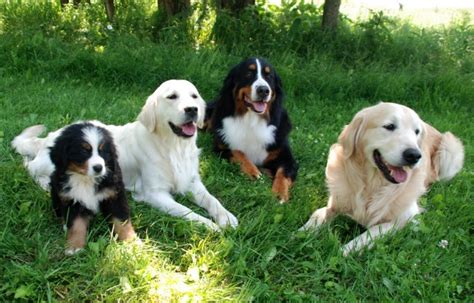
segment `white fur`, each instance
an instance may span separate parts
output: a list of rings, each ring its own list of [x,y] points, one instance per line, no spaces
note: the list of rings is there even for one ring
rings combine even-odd
[[[95,186],[98,181],[96,178],[76,173],[70,173],[68,182],[67,187],[71,189],[67,191],[59,193],[61,196],[72,200],[80,203],[85,207],[90,210],[94,213],[98,213],[99,209],[99,205],[100,201],[106,199],[116,193],[107,189],[97,193],[95,189]]]
[[[38,138],[38,136],[45,131],[45,127],[42,125],[37,125],[26,128],[21,134],[14,138],[12,142],[12,147],[16,149],[18,153],[19,153],[25,157],[34,158],[37,154],[42,148],[42,144],[43,140]]]
[[[463,146],[460,140],[453,135],[449,132],[443,133],[443,135],[438,152],[438,160],[440,164],[439,173],[439,180],[448,180],[452,178],[460,171],[463,166],[464,158]]]
[[[274,133],[277,128],[273,125],[268,125],[268,122],[263,118],[257,114],[249,111],[244,116],[233,116],[223,119],[223,127],[219,131],[224,141],[229,147],[232,150],[241,150],[255,165],[261,165],[268,155],[266,147],[275,141]]]
[[[236,217],[224,208],[215,197],[210,194],[202,183],[199,174],[199,150],[196,145],[197,132],[192,138],[185,138],[179,137],[172,132],[168,122],[179,125],[185,122],[184,108],[191,106],[198,107],[198,125],[202,124],[205,112],[205,103],[192,83],[184,80],[169,80],[160,85],[157,89],[147,100],[139,116],[138,121],[121,126],[107,125],[94,121],[93,123],[108,129],[111,133],[118,151],[118,159],[122,171],[125,187],[133,193],[133,197],[137,200],[144,201],[171,215],[202,223],[215,230],[227,226],[236,227],[238,223]],[[37,154],[34,160],[38,162],[37,168],[33,173],[28,164],[29,171],[36,180],[48,178],[54,168],[49,158],[49,149],[47,149],[58,135],[58,132],[50,133],[47,138],[42,139],[43,147]],[[180,204],[173,199],[172,194],[191,192],[194,198],[194,202],[208,211],[210,216],[214,218],[218,225],[206,218],[195,213],[190,209]],[[25,150],[34,152],[34,147],[27,143],[16,151]],[[175,93],[177,98],[173,100],[167,98]]]

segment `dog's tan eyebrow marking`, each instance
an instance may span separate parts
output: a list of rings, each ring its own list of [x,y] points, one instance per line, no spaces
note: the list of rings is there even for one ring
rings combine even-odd
[[[267,65],[264,69],[265,73],[269,74],[271,72],[271,68],[268,66]]]
[[[256,65],[254,64],[250,64],[248,68],[250,69],[248,70],[256,70]]]

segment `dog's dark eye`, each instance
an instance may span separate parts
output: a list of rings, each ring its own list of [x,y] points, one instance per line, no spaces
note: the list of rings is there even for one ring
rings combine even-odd
[[[172,94],[168,96],[167,95],[167,99],[169,99],[173,100],[177,99],[178,96],[176,94]]]
[[[100,144],[98,148],[99,148],[99,151],[103,151],[104,147],[104,143]]]
[[[395,124],[391,123],[389,124],[387,124],[383,126],[385,129],[390,131],[394,131],[396,128]]]
[[[420,132],[420,130],[418,129],[417,130],[416,128],[415,133],[417,136]]]
[[[252,71],[248,71],[245,75],[246,78],[251,78],[253,76],[253,72]]]
[[[191,96],[193,99],[197,99],[198,98],[196,94],[192,94]]]
[[[86,151],[91,151],[92,149],[91,145],[87,143],[82,143],[81,145],[83,149],[88,150]]]

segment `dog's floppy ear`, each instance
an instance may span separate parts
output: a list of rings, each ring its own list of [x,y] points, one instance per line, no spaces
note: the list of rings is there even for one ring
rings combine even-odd
[[[224,80],[224,83],[222,91],[232,91],[235,85],[235,76],[240,65],[236,65],[231,69]]]
[[[54,146],[51,147],[50,154],[50,158],[55,167],[55,170],[62,171],[66,169],[68,158],[67,160],[69,145],[69,141],[64,139],[62,136],[55,141]]]
[[[217,114],[217,116],[222,117],[233,114],[235,110],[235,100],[234,96],[236,83],[236,75],[239,65],[233,67],[227,75],[224,81],[223,80],[223,85],[220,91],[218,96],[215,101],[212,105],[210,105],[214,107],[213,112]],[[214,125],[211,126],[213,129]]]
[[[156,115],[156,101],[157,103],[156,97],[153,93],[151,96],[149,96],[146,102],[139,115],[138,116],[138,121],[144,125],[150,133],[156,131],[157,126]]]
[[[344,157],[346,159],[350,158],[356,151],[357,146],[361,136],[365,127],[365,120],[363,115],[356,115],[349,125],[345,126],[338,139],[338,142],[342,145],[343,149]]]

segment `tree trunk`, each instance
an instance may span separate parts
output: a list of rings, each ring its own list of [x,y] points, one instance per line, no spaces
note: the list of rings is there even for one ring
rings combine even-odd
[[[115,9],[114,0],[104,0],[104,3],[106,11],[107,16],[110,22],[112,22],[114,18],[115,13]]]
[[[234,13],[239,11],[250,5],[255,5],[255,0],[216,0],[216,4],[219,9],[226,9]]]
[[[341,0],[325,0],[323,11],[322,28],[326,30],[334,31],[337,29],[339,13],[339,9],[341,4]]]
[[[184,12],[190,9],[191,5],[189,0],[158,0],[158,9],[163,12],[166,16],[168,18],[169,18],[179,13]]]

